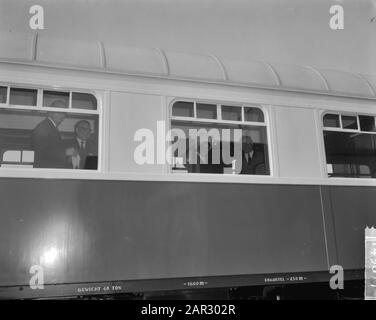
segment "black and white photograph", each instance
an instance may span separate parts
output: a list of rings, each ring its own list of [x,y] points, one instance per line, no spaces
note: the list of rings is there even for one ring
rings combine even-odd
[[[246,306],[239,303],[268,300],[376,300],[376,0],[0,0],[0,300],[110,300],[137,301],[129,306],[135,319],[188,318],[192,316],[245,319]]]

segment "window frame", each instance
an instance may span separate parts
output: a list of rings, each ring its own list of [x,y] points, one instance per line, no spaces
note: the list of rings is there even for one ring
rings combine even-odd
[[[11,86],[7,86],[7,95],[6,104],[10,105],[8,106],[12,106],[16,107],[18,106],[29,107],[36,107],[38,104],[39,96],[39,92],[38,88],[32,87],[24,87],[9,85]],[[11,89],[19,89],[32,90],[36,91],[36,105],[34,106],[25,105],[13,104],[10,103],[11,91]],[[0,104],[0,106],[2,105],[4,104]],[[3,86],[2,84],[1,86]],[[4,86],[5,88],[5,85]]]
[[[62,168],[19,168],[15,169],[3,167],[0,167],[0,171],[15,170],[19,171],[24,170],[30,170],[34,172],[41,170],[44,172],[75,172],[90,173],[88,172],[97,173],[103,171],[103,147],[102,143],[103,139],[103,103],[98,93],[92,90],[58,86],[42,86],[17,83],[0,82],[0,86],[7,87],[7,92],[6,103],[0,103],[0,110],[16,110],[33,111],[46,112],[50,111],[55,112],[63,112],[67,114],[92,115],[98,117],[98,161],[96,170]],[[10,88],[37,90],[37,101],[36,106],[18,105],[10,104]],[[68,108],[59,108],[43,106],[43,91],[69,92],[69,103]],[[91,94],[96,100],[97,110],[72,108],[72,97],[73,93],[78,93]]]
[[[360,121],[359,116],[367,116],[375,118],[375,126],[376,124],[376,115],[374,114],[361,113],[351,112],[343,112],[337,111],[329,112],[331,111],[326,111],[322,113],[321,120],[321,127],[323,131],[333,131],[340,132],[357,133],[372,134],[376,134],[376,131],[364,131],[360,130]],[[334,114],[339,115],[340,127],[325,127],[324,124],[324,116],[328,114]],[[357,125],[358,129],[344,129],[343,126],[342,120],[342,116],[349,116],[356,117],[357,119]]]
[[[329,176],[328,170],[328,166],[326,150],[325,146],[324,131],[339,132],[358,134],[367,134],[376,135],[376,131],[361,131],[360,125],[360,121],[359,116],[367,116],[375,118],[375,127],[376,125],[376,114],[366,112],[346,111],[341,111],[321,110],[320,123],[321,134],[322,138],[321,140],[323,152],[323,158],[324,162],[323,166],[324,170],[324,178],[328,180],[338,179],[343,180],[341,179],[350,180],[361,181],[367,179],[371,179],[369,180],[375,181],[376,178],[370,177],[363,178],[361,177],[333,177]],[[324,127],[324,117],[328,114],[334,114],[339,116],[340,127]],[[344,129],[342,122],[342,116],[353,116],[357,118],[357,125],[358,129]]]
[[[265,127],[267,138],[266,136],[267,144],[268,156],[267,160],[269,169],[269,174],[265,175],[256,174],[242,175],[237,174],[236,177],[246,178],[248,179],[253,177],[258,178],[262,177],[265,178],[271,178],[275,177],[273,163],[273,151],[271,143],[271,139],[270,116],[266,104],[256,103],[250,103],[216,100],[201,99],[183,98],[178,97],[173,99],[169,102],[168,111],[168,129],[171,130],[172,125],[172,121],[188,121],[194,123],[214,124],[235,125],[248,126]],[[217,119],[213,119],[197,118],[196,103],[211,104],[217,105]],[[193,117],[173,116],[173,105],[178,102],[189,102],[194,104]],[[237,107],[241,108],[242,121],[222,120],[222,112],[221,105]],[[263,113],[264,122],[245,121],[245,107],[257,108]],[[177,170],[173,170],[173,164],[167,164],[168,168],[168,174],[179,175],[179,174],[184,175],[209,176],[233,176],[229,173],[216,174],[206,173],[196,173],[180,172]]]

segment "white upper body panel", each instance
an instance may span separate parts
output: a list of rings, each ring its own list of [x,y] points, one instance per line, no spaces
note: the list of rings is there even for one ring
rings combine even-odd
[[[373,109],[376,87],[376,77],[353,74],[304,66],[287,66],[258,61],[240,61],[207,54],[193,54],[170,52],[157,49],[138,49],[107,45],[101,42],[79,42],[47,38],[42,36],[0,34],[0,61],[1,81],[26,85],[86,89],[97,94],[99,104],[109,106],[102,109],[103,123],[101,132],[103,143],[101,154],[104,164],[100,172],[80,172],[49,170],[3,170],[0,176],[85,178],[92,179],[115,179],[241,183],[268,183],[301,184],[376,185],[375,179],[329,179],[324,169],[321,117],[324,111],[340,111],[374,113]],[[143,127],[153,129],[157,120],[169,120],[169,109],[172,100],[180,98],[224,102],[259,104],[265,105],[269,116],[272,176],[242,176],[222,175],[168,174],[168,169],[157,165],[139,169],[133,162],[134,132],[142,122]],[[292,160],[291,149],[296,151],[296,157]]]

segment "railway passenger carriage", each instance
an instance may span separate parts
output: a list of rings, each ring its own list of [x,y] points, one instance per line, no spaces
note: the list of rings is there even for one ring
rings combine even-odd
[[[376,79],[368,76],[300,66],[287,66],[255,61],[239,61],[208,55],[171,52],[158,49],[134,49],[97,42],[76,42],[35,35],[12,35],[3,33],[0,39],[0,288],[0,298],[38,298],[214,288],[322,283],[329,281],[331,265],[341,265],[345,271],[345,280],[362,280],[364,269],[364,228],[375,224],[376,191],[375,186],[376,164],[375,121]],[[227,173],[220,169],[210,171],[199,165],[189,168],[167,163],[136,164],[133,153],[141,141],[135,141],[135,133],[141,128],[149,129],[155,136],[155,161],[158,156],[158,121],[165,121],[165,128],[244,128],[249,130],[256,146],[263,152],[264,162],[260,170],[246,175]],[[81,119],[89,120],[98,152],[89,166],[82,169],[34,168],[30,132],[45,116],[47,111],[64,112],[67,116],[59,128],[64,139],[72,137],[74,125]],[[33,275],[32,266],[42,266],[44,289],[32,289],[29,285]],[[52,109],[48,103],[55,99],[66,101],[66,109]]]

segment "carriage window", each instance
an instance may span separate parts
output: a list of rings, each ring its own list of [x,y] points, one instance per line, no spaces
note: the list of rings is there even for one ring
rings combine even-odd
[[[192,102],[188,102],[180,101],[175,103],[174,104],[172,110],[172,115],[176,117],[194,117],[194,103]]]
[[[10,104],[14,105],[35,106],[36,106],[37,102],[37,90],[31,89],[15,88],[11,88],[10,91]]]
[[[354,129],[354,130],[358,129],[357,121],[357,117],[351,116],[342,116],[342,125],[343,129]]]
[[[359,116],[360,130],[363,131],[370,132],[374,132],[376,131],[375,122],[375,117],[369,116]]]
[[[252,107],[245,107],[244,110],[245,121],[256,122],[264,122],[264,115],[261,109]]]
[[[97,169],[98,145],[98,115],[91,115],[75,113],[53,112],[46,112],[31,110],[18,110],[0,109],[0,143],[1,167],[25,167],[25,163],[28,167],[41,168],[89,169]],[[11,155],[23,155],[22,159]]]
[[[234,106],[211,104],[204,104],[199,102],[194,104],[197,108],[197,117],[192,121],[175,118],[173,111],[171,121],[172,137],[171,152],[173,172],[223,174],[270,175],[268,152],[267,125],[263,122],[249,124],[245,121],[241,121],[242,110],[243,106]],[[216,119],[217,108],[221,112],[222,120]],[[205,111],[204,114],[200,114],[199,109],[203,107]],[[177,102],[172,107],[172,111],[176,106]],[[212,122],[209,116],[215,118]]]
[[[81,109],[96,110],[97,108],[97,102],[96,98],[91,94],[81,93],[72,92],[72,108]]]
[[[43,90],[43,100],[37,105],[37,89],[18,89],[10,88],[10,106],[0,106],[0,168],[36,168],[96,170],[98,166],[98,146],[99,114],[96,110],[97,103],[94,96],[88,94],[76,95],[79,108],[94,111],[82,113],[69,107],[69,93]],[[17,109],[12,106],[14,104],[21,105]],[[54,108],[47,112],[45,107]]]
[[[242,109],[239,107],[229,106],[223,105],[221,106],[222,116],[222,120],[238,121],[242,121],[242,112],[241,114]]]
[[[340,115],[342,126],[336,127],[333,131],[328,124],[334,124],[334,122],[327,123],[324,116],[324,139],[328,173],[329,177],[340,177],[367,178],[376,177],[376,143],[375,118],[371,116],[361,115]],[[360,126],[358,129],[358,122]]]
[[[48,91],[43,91],[43,106],[47,107],[51,107],[68,108],[69,106],[69,94],[68,92]],[[55,106],[57,105],[52,103],[56,101],[60,101],[63,103],[58,106]]]
[[[324,114],[323,121],[324,127],[340,127],[340,123],[339,116],[338,114],[326,114],[325,116]]]
[[[198,103],[196,104],[197,112],[197,118],[208,119],[216,119],[217,117],[217,105],[213,104],[208,104]]]
[[[7,87],[1,87],[0,85],[0,103],[6,103],[7,99]]]

